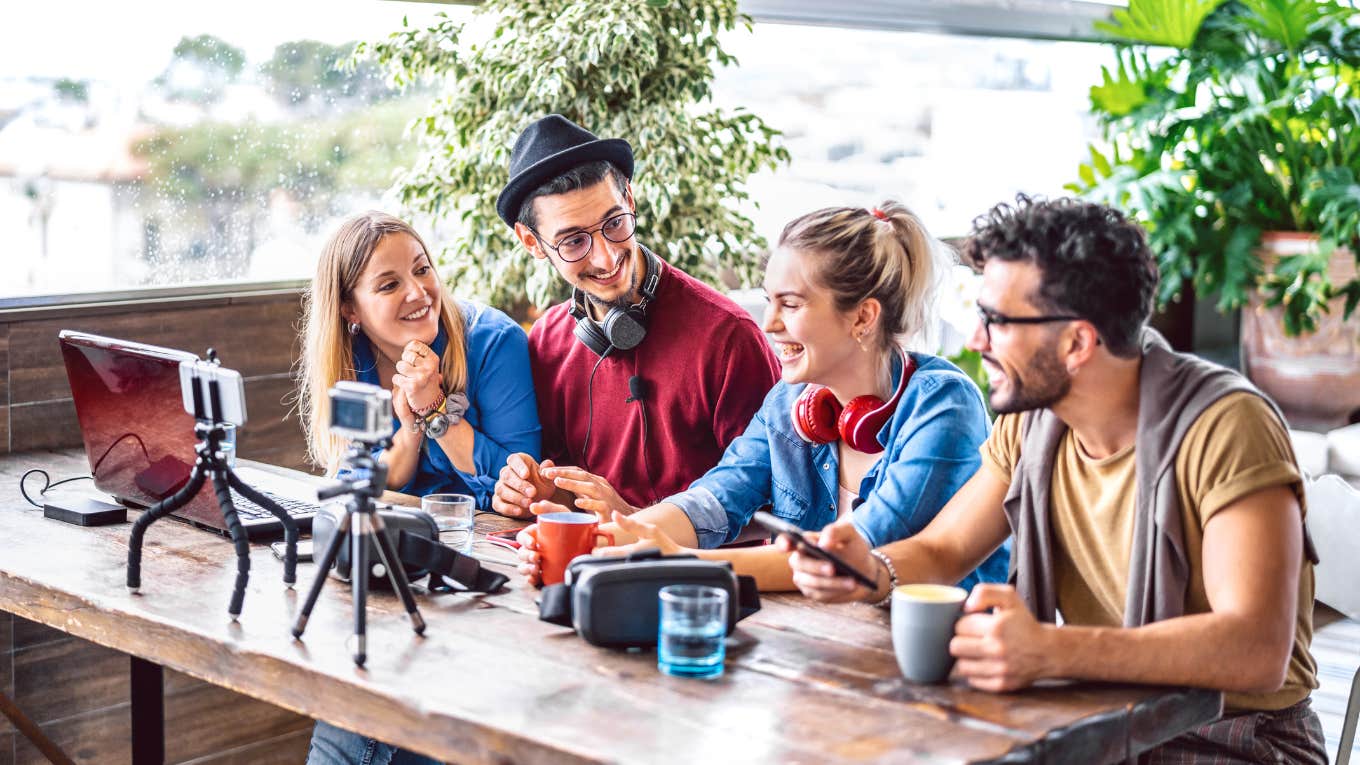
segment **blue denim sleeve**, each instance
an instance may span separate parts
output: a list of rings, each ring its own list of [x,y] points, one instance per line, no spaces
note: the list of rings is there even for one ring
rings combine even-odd
[[[689,518],[694,527],[701,548],[714,548],[735,538],[750,520],[756,510],[770,502],[772,480],[771,473],[769,435],[765,419],[767,402],[751,420],[744,432],[729,445],[718,464],[692,483],[688,490],[666,498],[661,501],[677,505]]]
[[[981,465],[979,448],[986,439],[990,426],[979,392],[965,377],[950,375],[928,377],[906,423],[891,444],[892,459],[884,468],[884,474],[868,497],[851,513],[851,521],[858,531],[875,547],[914,535],[926,526]]]
[[[479,416],[478,426],[474,428],[473,458],[476,474],[457,471],[476,497],[478,507],[487,507],[498,476],[510,454],[524,451],[538,460],[541,448],[541,431],[529,362],[527,337],[520,327],[508,321],[488,338],[482,364],[469,384]]]

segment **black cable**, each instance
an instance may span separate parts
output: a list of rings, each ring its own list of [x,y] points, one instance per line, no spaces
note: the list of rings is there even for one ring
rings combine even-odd
[[[651,489],[649,493],[650,497],[650,504],[656,504],[658,499],[656,489],[656,481],[654,477],[650,458],[649,435],[649,429],[646,411],[645,402],[639,398],[638,403],[641,412],[643,427],[643,449],[644,465]]]
[[[148,451],[144,443],[138,434],[134,432],[128,432],[113,440],[105,451],[96,461],[92,469],[92,474],[97,474],[102,463],[111,453],[115,446],[130,436],[136,440],[149,464],[151,459]]]
[[[648,494],[648,504],[654,504],[658,501],[657,492],[657,483],[652,470],[652,464],[650,458],[650,443],[649,424],[646,409],[645,382],[637,372],[636,355],[634,361],[634,374],[630,382],[630,395],[625,403],[637,401],[641,415],[643,428],[643,453],[644,467],[650,486]]]
[[[25,488],[25,484],[28,478],[34,474],[41,474],[44,479],[44,486],[38,492],[40,496],[44,496],[47,490],[63,484],[79,480],[86,480],[94,478],[90,475],[79,476],[62,480],[52,483],[49,474],[44,470],[35,468],[28,471],[22,475],[19,483],[19,487],[24,499],[34,506],[41,509],[43,505],[35,501],[30,497]]]
[[[588,384],[588,425],[580,461],[584,470],[590,472],[587,455],[593,426],[593,381],[600,365],[613,349],[612,344],[600,357],[592,369]]]

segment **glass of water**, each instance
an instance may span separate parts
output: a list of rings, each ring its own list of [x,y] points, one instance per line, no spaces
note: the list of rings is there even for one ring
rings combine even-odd
[[[717,678],[723,673],[725,654],[724,638],[726,633],[728,610],[728,593],[722,589],[706,585],[668,585],[659,591],[660,612],[658,642],[658,667],[662,673],[675,676],[697,678]]]
[[[431,494],[422,497],[422,508],[433,516],[440,534],[440,541],[464,553],[471,553],[473,540],[473,524],[475,512],[474,497],[462,494]]]
[[[237,429],[235,423],[221,423],[224,434],[223,438],[219,443],[219,450],[222,455],[227,466],[234,469],[236,464],[236,451]]]

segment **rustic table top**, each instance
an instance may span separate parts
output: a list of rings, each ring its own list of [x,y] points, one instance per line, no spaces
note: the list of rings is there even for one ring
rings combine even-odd
[[[742,622],[728,644],[726,673],[715,682],[673,678],[658,673],[653,652],[622,652],[591,647],[568,630],[537,620],[536,591],[512,574],[507,552],[480,543],[475,552],[504,561],[512,584],[495,596],[417,593],[428,626],[424,638],[414,635],[395,595],[378,591],[369,597],[368,666],[358,669],[351,660],[352,603],[347,583],[328,581],[301,642],[291,639],[290,628],[317,567],[300,563],[296,590],[282,584],[282,565],[265,545],[252,545],[250,582],[239,622],[225,613],[236,570],[230,541],[172,520],[156,523],[146,535],[140,595],[125,588],[128,524],[88,529],[46,519],[18,496],[17,479],[29,467],[45,467],[55,479],[89,472],[82,451],[19,453],[0,458],[0,609],[267,701],[442,759],[468,763],[667,762],[1116,762],[1218,716],[1222,695],[1211,691],[1085,683],[1049,685],[1011,694],[989,694],[958,685],[916,686],[901,679],[893,656],[886,612],[863,605],[825,606],[791,595],[766,595],[762,611]],[[256,465],[242,477],[276,491],[317,479],[282,469]],[[490,514],[478,514],[478,533],[519,524]],[[90,492],[89,483],[79,482],[53,490]]]

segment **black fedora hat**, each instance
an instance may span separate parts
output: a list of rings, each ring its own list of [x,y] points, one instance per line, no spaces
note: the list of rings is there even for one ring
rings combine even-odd
[[[601,139],[559,114],[551,114],[534,122],[524,129],[515,142],[510,159],[510,179],[497,198],[496,207],[498,214],[506,224],[513,227],[524,199],[541,185],[577,166],[600,160],[609,161],[631,180],[634,164],[631,146],[623,139]]]

